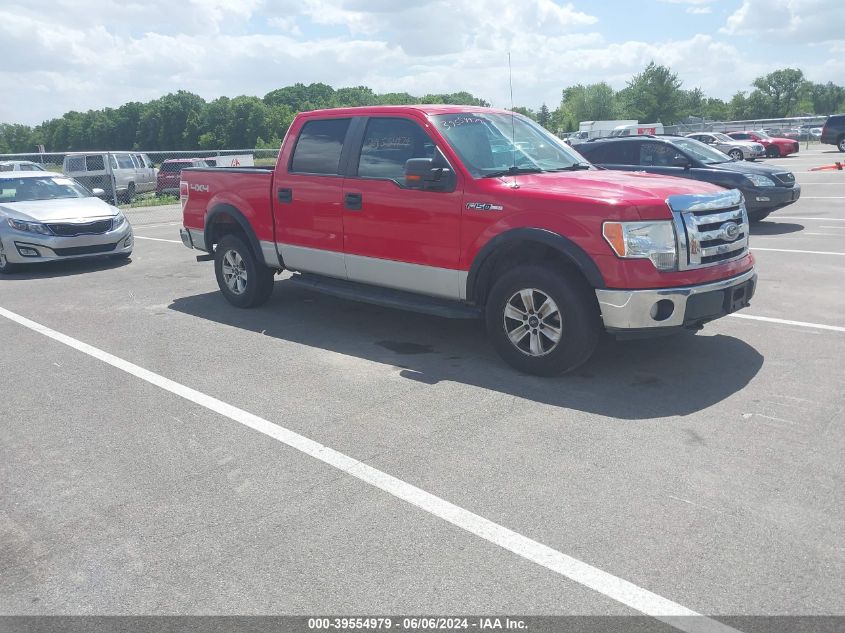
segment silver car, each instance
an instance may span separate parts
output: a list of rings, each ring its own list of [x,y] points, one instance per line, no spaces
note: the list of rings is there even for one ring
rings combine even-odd
[[[96,197],[97,191],[91,192],[70,178],[46,172],[22,172],[0,172],[0,274],[9,273],[22,264],[94,257],[129,258],[133,247],[133,233],[130,224],[120,210]]]
[[[752,161],[766,156],[766,152],[765,148],[762,144],[751,141],[743,141],[734,139],[722,133],[699,132],[687,134],[686,136],[707,144],[716,149],[728,155],[735,160],[747,160]]]

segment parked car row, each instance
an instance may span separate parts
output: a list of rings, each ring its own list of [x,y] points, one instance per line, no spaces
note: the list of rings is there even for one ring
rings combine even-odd
[[[649,173],[673,176],[707,182],[730,189],[737,189],[742,192],[750,221],[755,222],[761,221],[773,211],[795,202],[800,197],[801,189],[792,173],[781,168],[764,165],[755,165],[733,159],[713,146],[688,137],[661,136],[646,137],[638,137],[597,139],[577,146],[577,151],[593,164],[609,169],[628,171],[644,171]]]

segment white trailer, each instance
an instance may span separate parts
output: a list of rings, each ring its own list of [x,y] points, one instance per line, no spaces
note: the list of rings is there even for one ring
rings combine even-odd
[[[603,121],[583,121],[579,123],[579,131],[576,137],[583,140],[610,136],[612,131],[621,126],[638,125],[638,120],[607,120]]]

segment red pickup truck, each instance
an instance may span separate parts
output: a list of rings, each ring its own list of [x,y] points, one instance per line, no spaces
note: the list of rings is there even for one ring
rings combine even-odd
[[[756,276],[748,246],[748,218],[740,192],[686,179],[597,169],[532,120],[500,109],[437,105],[349,108],[306,112],[297,116],[286,135],[275,168],[199,168],[183,170],[180,191],[184,217],[183,244],[206,253],[197,259],[214,259],[217,280],[224,297],[237,307],[252,307],[264,303],[272,292],[275,274],[288,269],[292,281],[337,296],[443,316],[484,318],[492,344],[508,363],[529,374],[552,375],[573,369],[591,357],[602,329],[619,336],[642,336],[700,327],[706,322],[747,306],[755,290]]]

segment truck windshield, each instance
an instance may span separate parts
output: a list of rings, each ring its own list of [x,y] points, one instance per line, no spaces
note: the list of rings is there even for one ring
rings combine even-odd
[[[552,134],[534,122],[520,115],[466,112],[432,116],[437,128],[461,159],[466,167],[474,177],[490,177],[500,175],[520,173],[533,173],[583,169],[592,167],[583,158]]]

